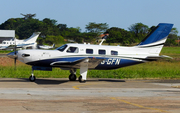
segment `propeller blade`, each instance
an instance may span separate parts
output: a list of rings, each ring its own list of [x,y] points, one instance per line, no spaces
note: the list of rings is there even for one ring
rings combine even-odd
[[[17,58],[14,59],[14,65],[16,70],[16,62]]]
[[[16,56],[17,52],[16,51],[17,47],[16,46],[16,37],[14,41],[15,41],[14,52],[15,57]],[[16,63],[17,57],[14,58],[14,62],[15,68],[16,70]]]
[[[14,50],[16,56],[16,47],[17,49],[16,44],[16,37],[14,41],[15,43]]]

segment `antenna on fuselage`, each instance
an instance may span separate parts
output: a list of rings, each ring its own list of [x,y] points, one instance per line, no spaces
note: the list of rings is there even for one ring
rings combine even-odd
[[[103,34],[104,36],[102,38],[101,43],[100,41],[99,45],[103,45],[101,44],[105,41],[103,40],[106,40],[109,35],[110,34]]]

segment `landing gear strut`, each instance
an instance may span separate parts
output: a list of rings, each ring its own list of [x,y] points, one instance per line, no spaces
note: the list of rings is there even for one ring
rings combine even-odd
[[[85,83],[86,81],[87,80],[83,80],[81,75],[78,79],[80,83]]]
[[[36,78],[33,73],[34,70],[32,68],[32,72],[30,77],[29,78],[30,81],[33,82],[37,79]]]
[[[77,79],[76,74],[76,69],[71,69],[70,72],[71,74],[69,76],[69,80],[72,81],[76,81],[76,77]]]

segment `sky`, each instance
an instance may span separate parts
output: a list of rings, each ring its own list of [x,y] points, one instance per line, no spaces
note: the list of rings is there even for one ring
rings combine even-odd
[[[126,30],[133,24],[141,22],[149,27],[158,25],[160,23],[170,23],[174,24],[173,28],[174,26],[179,31],[178,35],[180,35],[180,0],[0,0],[0,8],[1,6],[0,15],[0,24],[4,23],[4,22],[10,18],[23,18],[21,14],[36,14],[36,19],[43,20],[44,18],[48,18],[56,20],[58,24],[65,24],[69,27],[80,27],[82,32],[84,32],[86,26],[89,22],[102,23],[107,23],[110,29],[112,27],[117,27],[122,28]]]

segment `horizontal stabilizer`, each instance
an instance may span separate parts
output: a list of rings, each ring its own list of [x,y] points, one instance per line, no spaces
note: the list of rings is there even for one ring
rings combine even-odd
[[[160,55],[162,56],[149,56],[144,59],[147,60],[157,60],[163,58],[167,58],[174,59],[172,57],[164,55]]]

